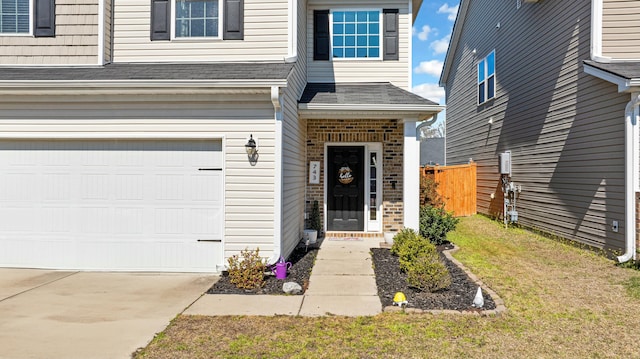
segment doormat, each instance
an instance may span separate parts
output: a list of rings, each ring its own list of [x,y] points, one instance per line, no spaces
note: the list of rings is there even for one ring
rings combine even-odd
[[[364,239],[360,237],[330,237],[326,240],[333,241],[363,241]]]

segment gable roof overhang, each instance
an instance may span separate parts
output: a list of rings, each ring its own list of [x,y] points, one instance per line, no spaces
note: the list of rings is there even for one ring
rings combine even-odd
[[[589,74],[614,84],[618,86],[618,92],[640,92],[640,62],[636,61],[630,62],[624,62],[602,63],[591,60],[585,60],[583,63],[585,73]]]
[[[298,111],[301,118],[310,119],[406,119],[410,118],[418,121],[422,121],[431,117],[445,109],[446,107],[388,83],[309,83],[306,88],[299,102]]]
[[[418,14],[418,13],[423,2],[423,0],[411,0],[412,12],[413,17],[412,22],[414,24]]]
[[[246,94],[271,93],[271,87],[287,87],[287,78],[294,64],[280,63],[119,63],[100,66],[41,67],[0,67],[0,94],[19,95],[72,95],[79,94],[90,95],[113,94],[123,95],[132,94]]]
[[[445,56],[443,67],[439,81],[439,86],[445,87],[447,81],[452,67],[453,59],[454,55],[457,50],[458,43],[461,35],[463,26],[469,6],[469,0],[461,0],[459,6],[458,12],[453,28],[447,52]]]

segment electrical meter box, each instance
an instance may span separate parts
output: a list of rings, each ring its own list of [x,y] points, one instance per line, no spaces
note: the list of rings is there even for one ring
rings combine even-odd
[[[499,154],[499,170],[501,175],[511,175],[511,154],[510,150],[505,152]]]

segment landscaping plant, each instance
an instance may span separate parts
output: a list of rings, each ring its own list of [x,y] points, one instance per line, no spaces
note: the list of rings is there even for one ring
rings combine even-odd
[[[435,250],[420,254],[408,267],[407,271],[407,284],[412,287],[425,291],[434,292],[449,288],[452,282],[449,272],[445,265],[440,258],[439,254]]]
[[[240,252],[240,255],[233,255],[228,260],[228,272],[231,283],[242,289],[254,289],[263,287],[265,283],[264,278],[264,274],[266,267],[264,260],[259,253],[259,247],[254,250],[249,250],[248,248]]]
[[[394,238],[394,244],[392,245],[391,252],[399,257],[400,269],[407,273],[407,283],[411,286],[421,290],[426,290],[431,292],[448,288],[451,283],[451,278],[448,270],[440,258],[435,245],[428,240],[421,236],[412,229],[406,228],[398,232]]]
[[[311,229],[315,229],[317,231],[318,237],[320,237],[322,226],[318,201],[314,200],[310,218],[310,227]]]
[[[438,184],[435,180],[432,174],[421,177],[420,186],[420,205],[429,205],[435,207],[443,207],[445,204],[444,200],[437,191]]]
[[[436,245],[443,244],[446,240],[446,236],[448,232],[454,230],[459,220],[452,215],[452,213],[445,211],[443,207],[436,207],[425,205],[420,207],[420,235],[428,239]]]

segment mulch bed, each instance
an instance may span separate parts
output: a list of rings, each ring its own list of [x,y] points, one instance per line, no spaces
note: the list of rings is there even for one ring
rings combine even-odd
[[[264,287],[253,290],[247,290],[238,288],[231,283],[227,273],[225,271],[220,278],[206,293],[211,294],[285,294],[282,289],[283,284],[287,282],[295,282],[301,285],[303,290],[299,295],[303,295],[308,286],[310,274],[318,251],[317,246],[309,246],[308,249],[304,246],[300,246],[296,248],[287,261],[292,263],[292,267],[288,271],[286,280],[280,280],[271,274],[266,277]]]
[[[408,286],[406,282],[406,274],[400,271],[398,257],[391,254],[390,250],[382,248],[375,248],[371,249],[378,294],[384,308],[392,305],[395,292],[403,292],[406,296],[409,304],[406,308],[415,308],[423,310],[457,310],[461,311],[476,310],[472,305],[478,285],[470,279],[466,273],[442,254],[442,250],[454,248],[450,245],[438,246],[442,259],[449,270],[452,278],[452,286],[448,289],[433,293],[423,292]],[[260,294],[283,295],[282,286],[285,282],[293,281],[301,285],[303,289],[302,295],[307,289],[311,272],[318,250],[318,246],[308,247],[301,246],[296,248],[288,260],[293,264],[288,273],[286,280],[277,280],[274,275],[267,276],[265,286],[259,289],[251,290],[240,289],[231,283],[225,271],[221,277],[206,293],[210,294],[246,294],[251,295]],[[494,302],[487,293],[483,291],[485,304],[482,310],[489,310],[497,308]]]
[[[389,249],[377,248],[371,248],[372,254],[378,294],[384,307],[393,305],[393,298],[396,292],[402,292],[406,295],[408,303],[407,308],[415,308],[425,310],[456,310],[460,311],[477,310],[472,304],[477,291],[478,285],[470,279],[466,273],[443,255],[442,250],[454,248],[450,245],[437,246],[443,260],[451,275],[452,283],[449,289],[440,291],[434,293],[424,292],[409,287],[406,282],[406,274],[400,271],[398,256],[392,255]],[[495,309],[496,305],[490,296],[483,291],[484,303],[483,310]]]

